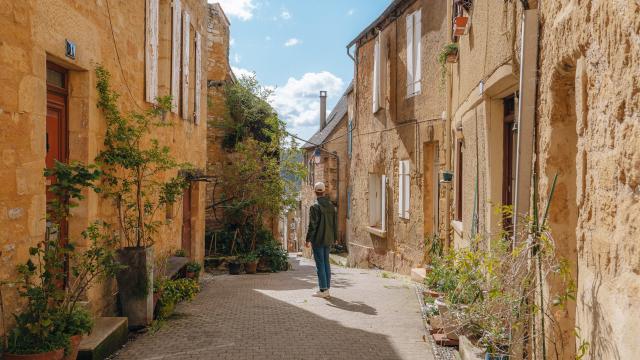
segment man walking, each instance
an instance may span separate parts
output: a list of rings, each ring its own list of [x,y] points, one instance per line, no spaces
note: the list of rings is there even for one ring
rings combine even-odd
[[[319,182],[314,185],[317,201],[310,209],[309,224],[306,239],[306,247],[312,246],[314,259],[316,264],[319,286],[319,291],[312,296],[316,297],[325,298],[330,298],[330,290],[331,274],[329,256],[331,246],[333,245],[337,238],[337,214],[334,206],[325,194],[325,183]]]

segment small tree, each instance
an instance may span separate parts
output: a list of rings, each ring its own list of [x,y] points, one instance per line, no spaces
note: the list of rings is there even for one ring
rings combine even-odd
[[[229,248],[231,253],[237,250],[236,242],[243,251],[256,250],[256,242],[265,217],[278,216],[284,207],[295,204],[297,183],[304,171],[295,156],[299,151],[295,142],[286,143],[287,133],[284,125],[268,102],[271,91],[259,85],[254,76],[245,76],[225,88],[227,110],[227,117],[218,125],[225,131],[223,146],[229,153],[230,164],[216,177],[214,192],[219,188],[219,193],[215,194],[215,207],[224,209],[224,222],[228,229],[235,232],[233,242]]]
[[[190,168],[188,164],[178,162],[172,157],[168,146],[161,146],[157,139],[147,137],[157,129],[172,125],[162,120],[171,107],[171,97],[157,97],[157,105],[143,112],[133,112],[123,116],[117,105],[119,95],[110,88],[110,73],[99,65],[96,69],[98,97],[98,106],[105,115],[107,126],[104,142],[105,149],[100,152],[96,160],[100,163],[104,172],[104,181],[105,195],[113,199],[117,208],[118,226],[124,245],[130,247],[144,247],[153,245],[155,236],[162,222],[154,219],[154,215],[159,208],[175,202],[188,183],[181,175],[167,178],[167,174],[177,170]]]

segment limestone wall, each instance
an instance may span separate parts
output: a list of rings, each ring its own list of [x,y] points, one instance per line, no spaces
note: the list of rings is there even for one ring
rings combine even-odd
[[[105,125],[102,113],[96,107],[95,68],[99,63],[112,73],[112,87],[121,94],[120,101],[124,112],[150,106],[144,100],[145,81],[144,77],[145,1],[122,2],[102,1],[89,2],[82,0],[20,1],[1,0],[0,5],[0,64],[4,70],[0,84],[0,150],[2,165],[0,172],[0,218],[0,281],[15,277],[15,265],[27,259],[28,247],[43,239],[45,211],[45,183],[41,173],[45,165],[46,61],[54,62],[69,71],[68,117],[69,123],[69,159],[91,163],[102,147]],[[206,163],[206,125],[183,120],[174,114],[168,114],[166,119],[175,126],[157,130],[153,135],[164,145],[168,145],[177,159],[203,169]],[[113,220],[114,208],[112,202],[90,192],[80,206],[74,209],[69,229],[71,239],[77,239],[80,231],[96,219]],[[201,260],[204,222],[204,186],[194,182],[192,193],[192,256]],[[166,57],[167,36],[171,24],[166,22],[170,7],[169,0],[160,0],[160,54],[158,75],[161,95],[168,95],[170,64]],[[174,206],[174,216],[160,232],[156,241],[156,253],[172,252],[181,246],[182,204]],[[115,285],[110,282],[95,286],[89,293],[90,306],[97,313],[111,313],[114,308]],[[191,12],[191,26],[202,34],[206,33],[206,2],[202,0],[183,0],[183,8]],[[10,321],[9,313],[18,306],[13,290],[4,290],[5,319]],[[77,45],[76,60],[65,57],[65,38]],[[201,105],[203,119],[206,109],[206,99],[203,81]],[[203,63],[206,58],[206,51],[202,51]]]
[[[576,326],[582,339],[590,343],[586,359],[636,359],[640,347],[636,339],[640,326],[636,320],[640,317],[640,256],[638,247],[640,215],[640,52],[638,37],[640,26],[640,8],[636,1],[568,1],[550,0],[541,2],[540,74],[538,108],[538,134],[540,194],[548,194],[554,176],[558,173],[558,185],[551,205],[550,226],[561,256],[571,262],[577,284],[577,304],[570,306],[564,317],[565,327]],[[568,338],[568,347],[573,348],[573,339]]]
[[[349,260],[352,265],[373,266],[406,273],[413,267],[423,262],[425,230],[425,224],[433,223],[432,219],[425,219],[424,200],[434,195],[433,187],[425,185],[433,178],[425,174],[425,144],[436,145],[439,161],[436,173],[444,168],[444,123],[441,116],[446,107],[446,93],[440,86],[440,71],[437,65],[437,54],[446,41],[446,36],[449,24],[446,20],[447,8],[445,2],[415,1],[399,17],[383,30],[381,35],[382,57],[388,57],[388,61],[382,63],[382,110],[372,113],[373,59],[374,39],[360,41],[358,45],[354,103],[355,125],[353,140],[353,153],[350,165],[351,204],[352,208],[349,224]],[[420,7],[422,11],[421,57],[422,61],[421,94],[407,98],[406,48],[406,16]],[[383,174],[387,176],[386,193],[386,234],[379,236],[368,231],[369,219],[369,173]],[[398,177],[400,160],[410,160],[410,202],[409,219],[400,219],[398,207]],[[439,218],[439,225],[443,224],[445,219]]]

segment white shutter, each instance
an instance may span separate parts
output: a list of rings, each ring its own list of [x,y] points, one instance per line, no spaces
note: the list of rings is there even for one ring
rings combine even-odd
[[[180,57],[181,39],[181,20],[182,22],[181,4],[180,0],[173,0],[172,29],[172,57],[171,80],[172,113],[178,113],[178,109],[180,90],[180,65],[181,61]]]
[[[189,84],[190,50],[190,18],[189,13],[185,11],[183,15],[182,32],[182,43],[183,47],[182,52],[182,115],[183,119],[189,119]]]
[[[145,83],[146,87],[145,92],[145,100],[150,103],[155,103],[158,95],[158,45],[159,41],[158,37],[159,19],[159,0],[146,0],[146,16],[145,51]]]
[[[413,14],[409,14],[406,18],[406,36],[407,40],[406,49],[406,57],[407,79],[407,96],[411,96],[413,92],[414,76],[414,66],[413,61],[414,41],[413,18]]]
[[[413,60],[415,70],[414,73],[414,82],[413,93],[415,94],[420,93],[421,89],[421,9],[415,12],[413,17],[414,21],[414,38],[413,36],[414,44],[414,62]]]
[[[379,179],[376,174],[369,174],[369,222],[370,226],[377,226],[379,222],[379,204],[380,206]]]
[[[404,209],[404,218],[409,220],[410,198],[410,161],[405,159],[403,168],[404,172],[403,177],[403,182],[404,192],[403,194],[404,198],[403,203]]]
[[[399,217],[404,217],[404,203],[403,205],[404,197],[404,161],[400,161],[399,163],[398,174],[398,211]]]
[[[201,105],[202,101],[201,97],[202,77],[202,41],[200,33],[196,32],[195,41],[195,93],[194,120],[196,125],[200,124],[201,110]]]
[[[380,190],[381,194],[381,198],[380,209],[381,209],[380,214],[381,230],[384,231],[386,230],[386,175],[382,175],[381,178]]]
[[[375,40],[374,51],[373,81],[373,113],[376,113],[380,108],[380,32]]]

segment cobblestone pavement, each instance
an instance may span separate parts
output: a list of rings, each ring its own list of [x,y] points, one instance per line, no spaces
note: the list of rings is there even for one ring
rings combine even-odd
[[[144,334],[128,344],[114,358],[119,360],[194,359],[382,359],[433,359],[429,344],[424,341],[425,330],[421,318],[421,311],[414,289],[406,281],[378,271],[332,267],[332,298],[327,300],[310,297],[317,282],[314,265],[310,260],[292,258],[293,270],[274,274],[209,277],[203,280],[202,292],[192,302],[179,305],[174,316],[156,334]]]

